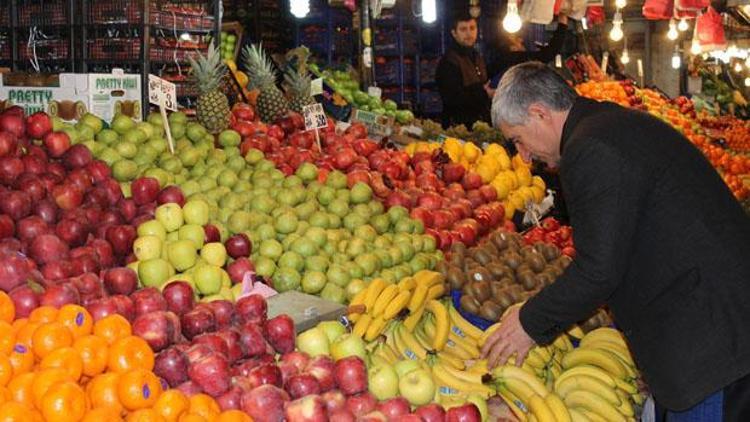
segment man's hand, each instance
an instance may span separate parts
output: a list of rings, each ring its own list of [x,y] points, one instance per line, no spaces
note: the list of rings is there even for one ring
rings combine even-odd
[[[495,90],[496,89],[491,88],[490,83],[490,81],[489,81],[484,85],[484,89],[486,93],[490,99],[494,98]]]
[[[568,23],[568,18],[566,14],[562,13],[560,13],[557,18],[558,23],[565,25],[569,24]]]
[[[509,357],[515,354],[515,361],[517,366],[521,366],[528,352],[535,344],[534,340],[525,332],[520,322],[519,316],[520,306],[512,308],[502,320],[502,324],[487,340],[482,348],[482,357],[487,358],[489,367],[493,368],[499,365],[505,364]]]

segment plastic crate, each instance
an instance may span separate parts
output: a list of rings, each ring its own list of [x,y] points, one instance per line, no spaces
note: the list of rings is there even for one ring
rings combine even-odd
[[[182,29],[207,30],[212,30],[214,27],[214,17],[206,15],[183,14],[174,12],[157,10],[152,8],[150,12],[150,23],[153,25],[177,31]]]
[[[8,1],[3,1],[0,5],[0,26],[10,26],[10,2]]]
[[[89,58],[96,60],[134,60],[140,57],[141,48],[140,39],[132,38],[98,38],[88,40]]]
[[[389,99],[390,99],[396,102],[400,102],[401,101],[399,88],[391,87],[387,88],[382,88],[382,98]]]
[[[399,60],[395,57],[390,59],[385,59],[382,64],[377,63],[380,61],[376,60],[375,68],[376,81],[381,84],[399,84],[400,82]]]
[[[93,0],[89,6],[89,22],[96,24],[129,23],[141,23],[142,17],[141,2],[137,0]]]
[[[38,59],[43,60],[55,60],[68,59],[70,52],[69,44],[67,39],[48,39],[44,40],[40,40],[36,42],[35,49],[28,45],[25,40],[19,41],[18,47],[19,57],[23,60],[27,60],[33,58],[35,54]]]
[[[45,25],[67,25],[69,18],[68,11],[69,6],[67,1],[63,0],[33,0],[18,5],[17,13],[18,13],[18,26]]]
[[[165,63],[176,62],[187,65],[188,57],[196,54],[197,50],[191,50],[167,48],[157,45],[151,45],[149,52],[149,59],[152,61]],[[203,50],[202,54],[206,54]]]
[[[433,90],[423,89],[420,92],[420,97],[422,109],[424,113],[429,114],[437,114],[442,112],[442,101],[440,96],[438,92]]]
[[[433,83],[435,82],[435,77],[439,60],[440,59],[435,58],[431,58],[427,59],[424,58],[420,60],[420,80],[422,84]]]
[[[416,69],[414,60],[410,58],[405,58],[403,61],[403,84],[408,85],[413,84],[415,81]]]
[[[377,53],[382,54],[395,54],[399,52],[398,36],[397,32],[392,30],[392,28],[388,28],[385,30],[380,30],[375,33],[375,48]]]
[[[418,39],[413,29],[409,28],[403,28],[401,32],[402,52],[405,55],[415,55],[418,50]]]
[[[0,60],[10,60],[11,58],[11,41],[7,38],[0,38]]]
[[[335,27],[332,36],[332,48],[334,52],[343,55],[352,55],[353,51],[353,41],[352,29],[349,27]]]

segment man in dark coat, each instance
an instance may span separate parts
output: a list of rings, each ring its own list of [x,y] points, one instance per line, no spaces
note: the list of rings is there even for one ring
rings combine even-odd
[[[658,404],[668,409],[667,420],[703,420],[750,421],[750,328],[750,221],[714,168],[689,141],[669,125],[645,113],[579,97],[552,69],[534,61],[511,68],[500,82],[492,107],[493,122],[526,158],[536,158],[558,168],[576,241],[577,257],[559,278],[519,308],[508,313],[499,329],[489,337],[482,351],[493,367],[515,354],[522,360],[534,344],[548,344],[574,322],[586,319],[596,308],[607,304],[628,342],[636,363]],[[712,412],[714,417],[699,416]]]
[[[476,121],[490,122],[490,96],[492,92],[488,85],[488,75],[486,65],[481,55],[475,48],[478,35],[477,20],[466,13],[456,15],[451,28],[452,40],[445,54],[440,60],[436,72],[436,81],[443,105],[442,118],[443,127],[463,124],[469,129]]]

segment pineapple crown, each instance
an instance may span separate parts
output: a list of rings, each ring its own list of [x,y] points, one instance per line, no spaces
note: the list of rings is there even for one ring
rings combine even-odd
[[[292,95],[310,97],[312,79],[309,73],[296,70],[290,68],[285,74],[285,81]]]
[[[259,88],[261,90],[266,90],[275,87],[276,74],[272,64],[262,47],[262,43],[257,45],[253,44],[245,47],[243,51],[243,60],[249,75],[249,89]]]
[[[221,58],[220,51],[216,49],[213,43],[210,42],[207,55],[203,56],[200,52],[196,52],[197,60],[192,56],[188,56],[189,62],[193,71],[193,77],[200,93],[206,93],[218,89],[227,69]]]

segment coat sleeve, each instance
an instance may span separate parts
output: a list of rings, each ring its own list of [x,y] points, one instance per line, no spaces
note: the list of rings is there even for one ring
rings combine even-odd
[[[481,85],[464,87],[461,71],[457,66],[442,58],[436,71],[436,81],[443,103],[453,109],[459,109],[476,107],[476,100],[482,96],[487,97]]]
[[[549,343],[572,324],[585,319],[597,308],[605,303],[620,285],[630,264],[629,253],[634,242],[638,218],[641,212],[643,199],[648,191],[646,172],[633,168],[617,149],[594,139],[582,139],[574,142],[572,138],[568,145],[571,149],[561,164],[561,179],[565,192],[574,233],[576,257],[556,281],[543,289],[523,306],[520,312],[520,320],[526,332],[539,344]]]
[[[551,62],[554,58],[561,50],[567,34],[567,25],[558,23],[558,25],[549,43],[538,51],[528,53],[527,61],[539,61],[545,63]]]

